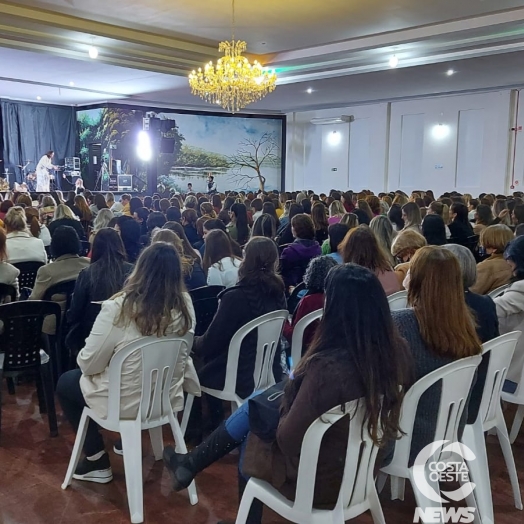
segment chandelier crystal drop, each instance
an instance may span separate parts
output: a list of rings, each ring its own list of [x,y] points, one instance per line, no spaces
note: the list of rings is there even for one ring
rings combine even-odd
[[[256,60],[252,63],[242,54],[248,49],[245,41],[235,40],[234,35],[231,41],[220,42],[219,51],[225,55],[218,60],[215,67],[212,61],[205,65],[204,69],[193,70],[189,77],[189,82],[192,94],[199,96],[208,103],[218,105],[231,112],[235,113],[252,103],[256,102],[275,90],[277,77],[275,71],[267,70]],[[233,1],[233,27],[234,25],[234,0]]]

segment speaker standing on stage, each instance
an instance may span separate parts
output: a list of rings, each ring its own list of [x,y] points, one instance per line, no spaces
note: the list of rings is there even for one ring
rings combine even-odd
[[[49,151],[43,156],[42,156],[36,167],[37,184],[36,191],[39,192],[50,192],[50,176],[49,169],[57,169],[57,166],[52,164],[52,160],[54,156],[54,151]]]
[[[211,175],[209,175],[208,180],[208,194],[213,194],[217,192],[217,189],[216,184],[214,181],[214,177]]]

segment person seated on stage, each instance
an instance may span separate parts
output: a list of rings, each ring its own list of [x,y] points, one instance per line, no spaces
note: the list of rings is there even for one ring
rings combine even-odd
[[[25,212],[29,230],[35,238],[39,238],[43,241],[45,248],[51,244],[51,235],[46,225],[40,222],[40,215],[38,210],[34,208],[29,208],[25,207]]]
[[[7,261],[12,264],[31,261],[47,263],[47,254],[42,240],[33,236],[29,231],[27,225],[25,210],[21,206],[16,206],[9,209],[4,219],[4,223],[7,234]]]
[[[68,206],[64,204],[59,204],[56,208],[54,216],[54,220],[50,223],[48,227],[52,237],[56,229],[61,226],[69,226],[75,229],[80,240],[86,240],[84,230],[81,223],[79,219],[75,218],[73,212]]]
[[[70,208],[74,215],[80,219],[82,215],[82,213],[80,209],[76,206],[75,202],[76,192],[74,191],[69,191],[67,197],[67,201],[66,199],[65,205]]]
[[[96,193],[93,198],[93,202],[89,207],[90,210],[94,218],[95,217],[96,217],[99,212],[103,209],[105,209],[109,207],[103,195],[99,193]],[[112,209],[113,213],[115,212]]]
[[[47,226],[54,218],[54,214],[56,207],[56,203],[53,197],[49,195],[43,195],[41,206],[39,210],[40,218],[41,223]]]
[[[31,294],[28,300],[43,300],[47,290],[58,283],[76,280],[80,272],[90,264],[89,258],[79,256],[81,249],[81,244],[75,229],[69,226],[60,226],[54,231],[51,242],[51,254],[54,262],[42,267],[38,271],[35,283]],[[55,335],[55,317],[49,317],[44,320],[43,332],[50,335]],[[63,314],[65,313],[66,303],[66,296],[62,294],[57,294],[51,298],[60,304]]]
[[[13,286],[16,292],[16,297],[18,300],[19,294],[19,290],[18,277],[21,271],[11,264],[7,262],[7,240],[5,230],[0,227],[0,283]],[[5,297],[0,297],[0,299],[5,299]]]

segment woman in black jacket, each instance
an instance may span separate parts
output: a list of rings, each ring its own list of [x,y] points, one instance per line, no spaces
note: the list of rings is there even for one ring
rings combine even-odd
[[[56,207],[53,221],[49,223],[48,228],[52,238],[54,232],[58,227],[63,226],[68,226],[73,227],[77,233],[79,238],[81,241],[86,240],[85,232],[80,221],[75,216],[71,210],[66,204],[61,204]]]
[[[290,205],[288,217],[290,218],[287,224],[281,227],[277,231],[277,237],[276,239],[278,246],[282,246],[286,244],[294,243],[295,238],[292,231],[291,222],[292,218],[296,215],[301,214],[304,212],[302,205],[294,203]]]
[[[93,242],[90,266],[80,273],[76,282],[70,308],[67,314],[67,322],[70,327],[66,339],[66,345],[72,352],[76,353],[83,348],[85,341],[93,326],[100,309],[99,305],[92,302],[101,302],[108,299],[122,289],[125,280],[132,270],[134,266],[126,262],[126,253],[121,238],[117,231],[111,228],[102,228],[97,233]]]
[[[469,237],[473,236],[474,234],[473,228],[468,218],[468,208],[462,203],[456,202],[451,205],[450,212],[450,217],[452,218],[452,222],[448,226],[451,233],[451,237],[450,242],[462,245],[467,246]]]

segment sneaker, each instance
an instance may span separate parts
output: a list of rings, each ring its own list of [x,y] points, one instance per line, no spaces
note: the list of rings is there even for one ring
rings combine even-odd
[[[108,454],[104,453],[102,457],[95,461],[91,461],[85,458],[79,463],[73,475],[73,479],[92,482],[103,484],[111,482],[113,477]]]
[[[121,439],[118,439],[115,443],[113,447],[113,449],[114,453],[120,456],[123,456],[123,452],[122,443]]]

